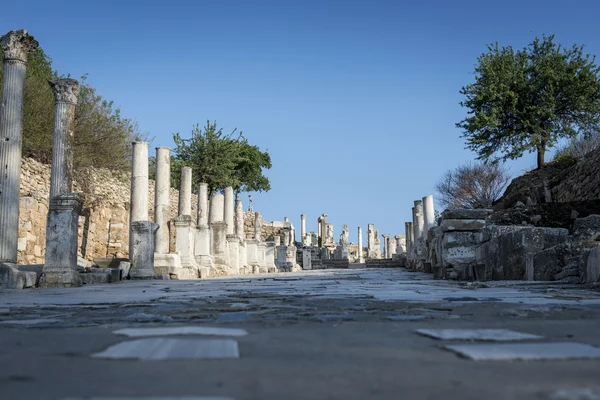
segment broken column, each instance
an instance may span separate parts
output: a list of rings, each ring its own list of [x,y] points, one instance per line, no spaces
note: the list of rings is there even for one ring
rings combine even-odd
[[[155,244],[155,252],[158,254],[169,254],[169,234],[168,223],[170,219],[170,181],[171,177],[170,168],[170,149],[167,147],[156,147],[155,190],[154,215],[154,222],[158,224],[159,228],[156,233]]]
[[[38,46],[37,41],[24,30],[9,32],[0,39],[3,55],[2,99],[0,105],[0,165],[3,166],[0,175],[0,262],[17,263],[17,258],[21,168],[23,117],[23,106],[26,65],[28,54]]]
[[[227,224],[227,235],[235,235],[234,216],[234,192],[232,187],[227,187],[224,191],[224,220]]]
[[[362,228],[360,227],[358,227],[358,238],[357,263],[364,263],[363,249],[362,244]]]
[[[208,276],[210,273],[208,269],[212,267],[211,248],[210,242],[211,238],[211,234],[209,224],[208,188],[208,183],[200,183],[198,190],[198,199],[197,222],[194,251],[194,258],[200,269],[200,277]]]
[[[422,205],[423,221],[424,229],[423,234],[426,238],[428,229],[435,225],[435,219],[434,200],[432,195],[429,195],[422,198]]]
[[[77,270],[78,226],[78,220],[82,205],[82,197],[78,194],[72,193],[73,131],[75,108],[78,100],[79,90],[79,83],[73,79],[68,78],[48,81],[53,90],[55,101],[55,116],[51,178],[51,193],[50,204],[47,218],[46,237],[46,254],[40,286],[47,287],[58,287],[81,286],[82,282]]]
[[[396,250],[395,254],[401,254],[405,252],[406,250],[406,244],[405,237],[401,235],[397,235],[393,238],[396,240]]]
[[[255,212],[254,215],[255,220],[254,223],[254,239],[255,239],[260,242],[262,240],[261,235],[262,237],[262,222],[263,224],[262,214],[259,212]]]
[[[391,258],[389,254],[389,241],[390,235],[388,234],[382,234],[381,236],[383,237],[384,241],[384,259]]]
[[[158,228],[158,224],[148,221],[134,221],[131,225],[130,247],[132,248],[131,267],[129,275],[131,279],[152,279],[156,277],[154,269],[155,235]]]
[[[130,200],[130,213],[129,234],[131,239],[132,232],[132,223],[138,221],[148,221],[148,142],[132,142],[132,170]],[[132,258],[133,248],[133,243],[130,239],[129,244],[129,257]]]
[[[396,238],[394,237],[389,237],[387,238],[388,246],[387,244],[388,250],[388,258],[393,258],[397,251],[397,245]]]

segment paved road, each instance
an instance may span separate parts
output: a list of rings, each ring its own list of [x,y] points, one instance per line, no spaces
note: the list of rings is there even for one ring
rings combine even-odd
[[[428,276],[398,269],[321,271],[189,281],[130,282],[70,289],[44,289],[0,292],[0,399],[152,398],[203,399],[465,399],[600,399],[600,359],[472,361],[444,348],[448,345],[473,344],[459,340],[443,341],[417,334],[416,329],[506,329],[543,337],[519,342],[534,345],[549,343],[577,343],[588,347],[587,356],[593,356],[600,346],[600,292],[578,286],[520,282],[463,283],[429,280]],[[154,334],[152,338],[131,338],[114,332],[126,328],[193,327],[219,327],[214,336]],[[146,356],[168,359],[154,360],[98,358],[110,351],[119,356],[122,345],[133,345]],[[214,359],[203,358],[220,352],[232,358]],[[506,347],[497,347],[490,354],[507,354]],[[516,358],[529,352],[529,347],[517,351]]]

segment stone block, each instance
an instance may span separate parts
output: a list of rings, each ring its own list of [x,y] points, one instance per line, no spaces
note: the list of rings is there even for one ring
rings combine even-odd
[[[481,219],[461,219],[463,220],[455,219],[444,219],[441,223],[441,228],[444,232],[453,231],[479,231],[483,229],[486,224],[485,220]]]
[[[579,218],[574,221],[573,229],[573,233],[574,237],[578,240],[591,240],[596,241],[600,240],[600,215],[596,214],[592,214],[584,218]]]
[[[112,269],[106,269],[92,268],[93,272],[80,273],[80,276],[83,284],[104,284],[112,282]]]
[[[590,250],[586,265],[586,275],[585,277],[586,283],[593,283],[600,282],[600,246],[594,248]]]
[[[14,264],[4,263],[0,263],[0,287],[4,289],[22,289],[25,284],[25,276],[18,270]]]
[[[483,220],[489,216],[494,210],[488,209],[449,209],[442,212],[442,219],[455,219],[478,220]]]

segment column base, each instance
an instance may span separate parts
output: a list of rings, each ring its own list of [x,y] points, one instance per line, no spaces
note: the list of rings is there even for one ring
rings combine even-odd
[[[78,272],[69,266],[49,266],[45,265],[39,281],[39,286],[44,288],[55,287],[53,288],[72,287],[77,287],[82,286],[82,281]]]

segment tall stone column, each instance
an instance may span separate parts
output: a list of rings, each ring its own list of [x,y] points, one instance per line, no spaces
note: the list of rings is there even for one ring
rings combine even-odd
[[[244,219],[244,212],[243,207],[242,200],[235,200],[235,233],[241,240],[245,240]]]
[[[411,222],[405,222],[405,229],[406,245],[406,249],[407,257],[410,258],[410,255],[412,251],[413,243],[413,223]]]
[[[384,240],[384,258],[390,258],[389,251],[389,241],[390,235],[388,234],[382,234],[382,236]]]
[[[203,274],[203,268],[212,268],[211,245],[211,233],[209,225],[208,188],[207,183],[200,183],[198,193],[198,211],[196,235],[195,239],[194,254],[195,261],[201,267],[201,276],[208,275],[205,270]]]
[[[197,219],[197,226],[209,226],[209,214],[208,191],[208,183],[200,183],[198,190],[198,196]]]
[[[307,246],[306,233],[306,218],[304,214],[301,214],[301,241],[303,246]]]
[[[318,216],[318,221],[317,228],[318,226],[317,237],[317,245],[318,247],[322,247],[323,240],[322,223],[322,216],[320,216],[319,218]]]
[[[23,113],[24,87],[27,60],[28,54],[38,46],[37,41],[24,30],[9,32],[0,39],[3,55],[2,97],[0,105],[0,166],[2,166],[0,174],[0,262],[17,263],[17,249],[19,214],[21,161],[22,147]]]
[[[227,187],[224,191],[224,219],[227,224],[227,235],[233,235],[235,231],[234,222],[234,200],[235,202],[233,187]]]
[[[79,92],[79,84],[76,80],[67,78],[48,82],[53,89],[55,100],[55,117],[50,191],[51,195],[46,228],[46,257],[40,286],[48,287],[81,286],[81,280],[77,270],[78,226],[78,220],[82,205],[82,200],[79,194],[71,193],[72,187],[72,168],[73,156],[72,151],[74,114]]]
[[[178,204],[178,216],[186,215],[191,216],[192,173],[192,167],[182,167],[180,177],[180,186]]]
[[[422,198],[423,215],[424,223],[424,229],[423,234],[426,236],[429,229],[435,225],[435,219],[434,200],[432,195],[429,195]]]
[[[73,153],[74,126],[75,108],[77,104],[79,92],[79,84],[76,79],[65,78],[48,81],[54,93],[55,103],[54,130],[52,152],[52,160],[50,186],[50,199],[56,196],[71,193],[73,179],[72,175]]]
[[[421,200],[415,200],[414,202],[413,223],[414,234],[414,238],[415,244],[422,236],[424,231],[423,208]]]
[[[154,216],[154,220],[159,226],[155,236],[155,252],[159,254],[169,254],[169,232],[168,223],[170,219],[170,148],[166,147],[156,147],[156,166]]]
[[[262,233],[262,220],[263,222],[262,216],[260,212],[255,212],[254,231],[255,229],[254,235],[254,239],[255,239],[259,242],[261,241]]]
[[[360,227],[358,227],[358,257],[357,262],[360,263],[364,263],[363,248],[362,242],[363,244],[362,235],[362,228]]]
[[[130,201],[130,210],[129,233],[130,237],[129,244],[129,258],[132,259],[133,248],[132,233],[132,223],[138,221],[148,221],[148,142],[132,142],[132,171]]]
[[[224,195],[220,193],[213,193],[210,199],[209,222],[210,226],[211,225],[216,222],[224,222]]]

